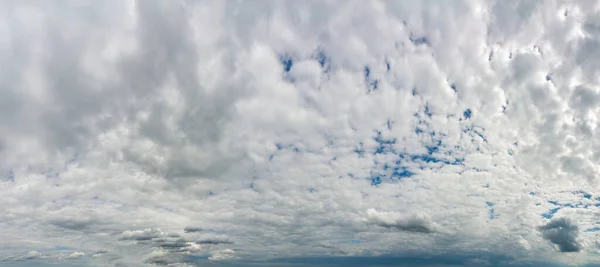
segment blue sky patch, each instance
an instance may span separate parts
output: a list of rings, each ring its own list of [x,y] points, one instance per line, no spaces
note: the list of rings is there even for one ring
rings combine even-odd
[[[470,119],[472,115],[472,113],[471,109],[466,109],[463,113],[464,118],[466,119]]]
[[[490,202],[486,202],[486,206],[487,206],[489,210],[489,214],[488,218],[491,220],[494,220],[496,217],[494,206],[494,203]]]
[[[363,157],[365,152],[363,142],[359,142],[359,145],[354,149],[354,153],[358,154],[359,157]]]
[[[395,167],[393,171],[391,177],[393,179],[395,178],[400,179],[407,178],[413,176],[414,174],[413,172],[409,171],[407,167]]]
[[[291,57],[287,55],[280,55],[280,61],[283,67],[284,72],[289,72],[291,69],[293,65],[293,61]]]
[[[425,105],[424,114],[429,118],[431,118],[433,114],[430,109],[428,104]]]
[[[409,38],[412,43],[417,46],[420,45],[428,45],[429,43],[429,41],[427,37],[420,37],[414,38],[411,32],[411,36]]]
[[[364,81],[367,87],[369,93],[370,92],[371,92],[378,89],[379,81],[376,79],[371,79],[371,71],[369,67],[365,65],[364,70]]]
[[[573,191],[573,194],[581,194],[583,198],[590,199],[592,199],[592,195],[586,192],[581,190],[576,190],[578,191]]]
[[[375,177],[371,177],[371,185],[374,186],[380,185],[382,182],[382,180],[380,176],[373,176]]]
[[[328,72],[330,67],[330,60],[326,54],[322,49],[318,49],[314,56],[314,59],[318,62],[322,69],[326,72]]]
[[[383,138],[382,133],[381,131],[377,131],[377,135],[373,138],[375,142],[377,142],[379,145],[375,151],[374,154],[381,154],[391,152],[393,153],[395,150],[393,146],[397,141],[396,138],[388,139]]]
[[[558,207],[560,208],[554,208],[548,211],[547,213],[543,213],[542,216],[543,217],[547,219],[552,219],[552,217],[562,208]]]
[[[595,232],[600,231],[600,227],[595,227],[587,229],[586,228],[585,232]]]

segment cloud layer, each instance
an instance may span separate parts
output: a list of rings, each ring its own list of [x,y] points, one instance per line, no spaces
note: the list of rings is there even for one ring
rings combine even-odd
[[[289,258],[430,255],[483,255],[474,262],[497,262],[487,254],[501,255],[506,263],[537,261],[582,264],[598,262],[599,180],[600,140],[595,136],[600,110],[600,4],[596,1],[163,1],[115,1],[0,3],[0,217],[1,237],[0,262],[58,262],[80,266],[183,266]]]

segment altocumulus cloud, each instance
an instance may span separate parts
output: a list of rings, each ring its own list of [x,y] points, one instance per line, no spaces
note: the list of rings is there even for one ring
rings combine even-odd
[[[0,4],[0,240],[0,265],[15,266],[54,264],[69,266],[242,266],[246,263],[303,265],[303,260],[357,257],[385,265],[398,265],[393,258],[416,254],[428,259],[446,259],[454,265],[531,263],[537,261],[556,264],[591,264],[599,262],[596,236],[600,203],[599,177],[600,143],[596,133],[600,104],[600,4],[596,1],[252,1],[108,1],[10,1]]]

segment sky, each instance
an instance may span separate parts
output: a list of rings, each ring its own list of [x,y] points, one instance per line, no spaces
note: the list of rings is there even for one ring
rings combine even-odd
[[[600,1],[504,0],[404,0],[400,1],[352,0],[286,1],[148,0],[60,1],[1,1],[0,11],[0,267],[55,266],[113,267],[124,266],[447,266],[600,266],[600,139],[595,136],[600,118]]]

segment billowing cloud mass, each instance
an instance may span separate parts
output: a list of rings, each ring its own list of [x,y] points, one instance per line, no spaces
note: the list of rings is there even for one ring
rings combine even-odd
[[[6,1],[0,4],[0,266],[6,266],[218,266],[294,266],[319,265],[318,259],[358,258],[377,264],[400,266],[401,261],[421,255],[420,265],[438,259],[452,265],[589,264],[599,263],[600,197],[600,140],[596,134],[600,111],[600,3],[596,1],[474,0],[429,1],[213,1],[112,0],[106,1]]]
[[[579,229],[576,225],[572,223],[567,219],[563,218],[559,218],[551,221],[547,224],[539,227],[539,230],[543,232],[543,237],[557,246],[560,252],[579,252],[581,249],[581,245],[578,243],[577,238]]]

